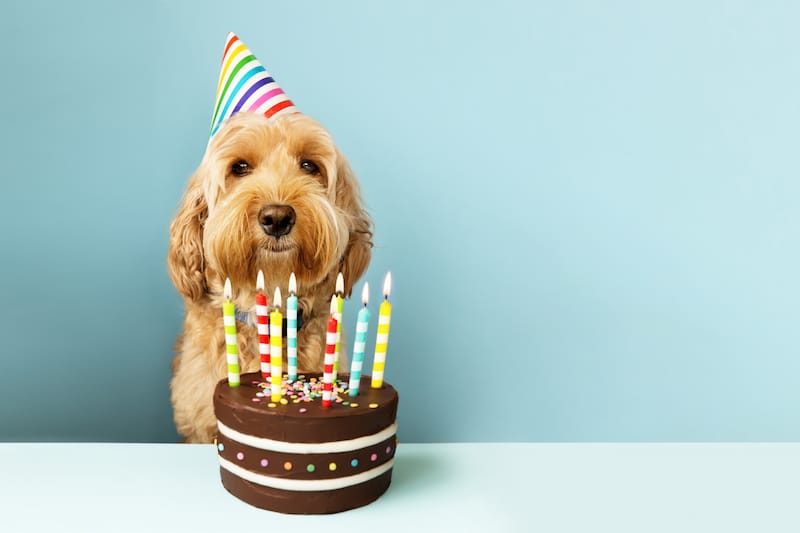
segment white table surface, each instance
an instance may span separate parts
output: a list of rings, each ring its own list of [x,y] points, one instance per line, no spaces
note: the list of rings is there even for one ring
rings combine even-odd
[[[321,531],[320,527],[375,533],[399,531],[487,532],[504,531],[557,532],[565,531],[654,532],[800,532],[800,444],[402,444],[398,448],[391,487],[379,500],[363,508],[328,516],[301,516],[283,515],[254,508],[229,495],[220,484],[216,451],[212,445],[152,444],[96,444],[0,443],[0,532],[90,532],[161,531],[270,532]]]

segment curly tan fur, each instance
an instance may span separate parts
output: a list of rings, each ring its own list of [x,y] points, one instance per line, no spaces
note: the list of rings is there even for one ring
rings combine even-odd
[[[298,333],[298,371],[303,372],[321,371],[323,366],[325,327],[337,272],[343,271],[347,296],[368,265],[371,253],[372,222],[363,208],[358,181],[327,131],[312,119],[299,113],[271,119],[250,112],[233,115],[213,138],[202,161],[189,183],[171,228],[168,261],[169,274],[186,304],[184,327],[176,346],[171,393],[177,430],[190,442],[211,442],[216,432],[211,393],[217,382],[227,376],[224,335],[221,311],[224,278],[231,278],[237,309],[253,312],[257,271],[264,271],[268,296],[279,285],[284,295],[291,271],[296,273],[300,306],[305,323]],[[276,203],[293,206],[297,221],[289,234],[278,239],[265,233],[257,220],[261,206]],[[241,372],[254,372],[260,370],[256,328],[237,322]],[[233,165],[241,159],[247,162],[253,172],[241,178],[232,172]],[[300,167],[301,160],[314,161],[320,172],[312,175]]]

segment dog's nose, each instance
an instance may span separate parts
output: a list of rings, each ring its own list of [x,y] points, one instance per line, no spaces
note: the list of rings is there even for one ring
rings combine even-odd
[[[258,217],[259,222],[266,234],[277,238],[289,233],[296,221],[296,214],[294,209],[290,205],[270,204],[261,208]]]

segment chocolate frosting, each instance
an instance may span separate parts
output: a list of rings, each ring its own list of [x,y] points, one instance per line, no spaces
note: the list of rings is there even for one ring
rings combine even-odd
[[[356,397],[343,396],[343,400],[351,404],[335,403],[329,408],[323,408],[320,398],[310,402],[279,404],[269,408],[269,393],[258,402],[253,401],[257,393],[266,391],[258,385],[263,382],[260,372],[241,375],[241,386],[229,388],[227,378],[219,381],[214,394],[214,406],[217,419],[225,425],[242,433],[259,437],[297,443],[319,443],[357,438],[379,432],[394,423],[397,413],[398,393],[392,386],[385,382],[381,389],[372,389],[370,376],[362,376],[360,383],[360,394]],[[347,382],[349,375],[340,376],[340,381]],[[317,374],[306,374],[307,377],[322,378]],[[351,407],[354,402],[358,407]]]

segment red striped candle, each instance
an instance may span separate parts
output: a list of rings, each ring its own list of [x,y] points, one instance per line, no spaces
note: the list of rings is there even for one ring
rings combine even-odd
[[[263,272],[259,269],[257,280],[257,287],[258,292],[255,297],[256,303],[257,326],[260,360],[260,365],[262,377],[265,381],[269,381],[271,373],[269,324],[267,296],[263,294],[264,286],[264,279]]]
[[[330,408],[332,403],[333,365],[334,362],[338,322],[335,317],[337,309],[337,299],[335,295],[332,298],[330,311],[331,315],[328,321],[327,326],[326,346],[324,362],[322,407],[326,408]]]

